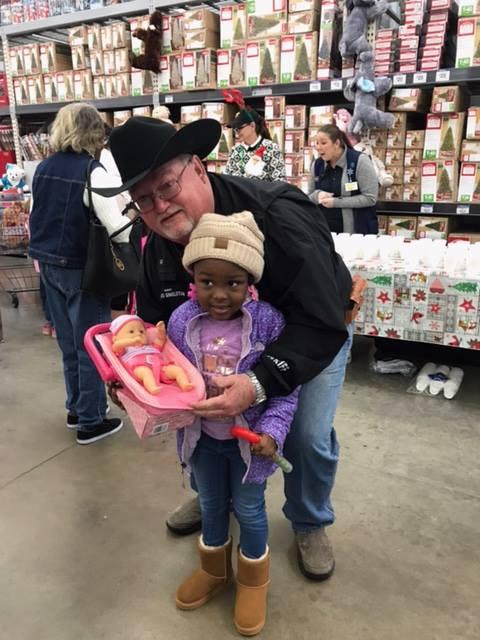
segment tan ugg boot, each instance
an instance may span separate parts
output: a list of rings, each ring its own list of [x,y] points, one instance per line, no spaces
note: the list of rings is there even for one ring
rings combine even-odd
[[[176,607],[183,610],[195,609],[200,607],[213,597],[218,591],[228,583],[233,574],[231,561],[232,543],[231,537],[223,547],[209,547],[204,545],[200,535],[198,546],[200,558],[201,568],[196,570],[191,576],[184,581],[178,589],[176,595]]]
[[[266,620],[267,604],[267,597],[269,582],[270,552],[268,546],[265,553],[260,559],[247,559],[239,549],[238,554],[237,587],[234,616],[234,623],[239,633],[245,636],[252,636],[257,634],[263,629]]]

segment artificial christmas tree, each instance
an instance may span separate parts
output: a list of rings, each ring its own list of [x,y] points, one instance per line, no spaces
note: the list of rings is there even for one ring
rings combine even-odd
[[[449,125],[448,128],[442,142],[440,147],[440,151],[450,152],[454,150],[455,147],[452,129]]]
[[[232,50],[231,56],[231,68],[230,81],[232,86],[244,85],[245,81],[245,52],[244,48],[240,48],[242,49]]]
[[[245,36],[242,19],[239,16],[236,21],[233,38],[234,42],[238,43],[242,42],[245,38]]]
[[[450,199],[452,194],[452,185],[447,171],[445,168],[441,168],[440,176],[437,191],[437,196],[438,200],[443,200]]]
[[[306,80],[311,78],[312,72],[308,56],[306,46],[303,41],[299,51],[294,73],[294,80]]]
[[[273,67],[270,51],[268,47],[266,47],[262,65],[261,64],[260,77],[260,84],[267,84],[271,83],[275,81],[275,73]]]

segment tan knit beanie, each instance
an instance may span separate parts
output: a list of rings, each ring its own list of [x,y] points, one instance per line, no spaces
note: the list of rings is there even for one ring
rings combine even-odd
[[[264,251],[263,247],[264,237],[257,225],[251,212],[244,211],[227,216],[210,213],[204,214],[191,234],[189,242],[185,249],[183,257],[183,265],[192,274],[191,268],[194,263],[204,259],[221,259],[236,264],[244,269],[253,276],[254,282],[258,282],[262,276],[264,265]]]

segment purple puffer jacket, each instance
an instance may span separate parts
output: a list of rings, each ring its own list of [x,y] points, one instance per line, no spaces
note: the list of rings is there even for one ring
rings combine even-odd
[[[242,327],[242,352],[237,368],[238,374],[252,369],[259,360],[267,345],[277,339],[285,324],[282,315],[269,304],[259,301],[247,300],[242,307],[243,316]],[[236,418],[236,424],[247,426],[253,431],[270,435],[277,442],[278,452],[282,453],[283,445],[297,407],[299,387],[289,396],[271,398],[260,406],[247,409],[242,415]],[[200,370],[200,345],[199,318],[206,315],[196,301],[191,300],[183,304],[174,311],[168,324],[168,335],[180,351]],[[263,483],[278,467],[272,460],[261,456],[251,455],[250,444],[240,439],[239,444],[241,453],[248,469],[242,481],[252,483]],[[201,434],[201,420],[197,419],[193,425],[177,432],[177,443],[181,463],[187,466]]]

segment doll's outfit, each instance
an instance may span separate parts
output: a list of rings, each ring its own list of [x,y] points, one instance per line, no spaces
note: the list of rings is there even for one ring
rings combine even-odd
[[[170,379],[163,374],[163,368],[166,366],[176,364],[172,361],[164,362],[159,349],[149,345],[138,347],[127,347],[123,355],[120,356],[120,359],[127,369],[133,373],[136,367],[143,366],[151,367],[156,382],[168,384],[175,382],[175,380]]]

